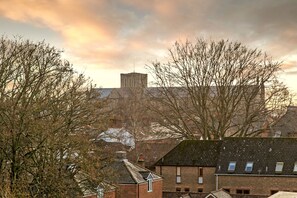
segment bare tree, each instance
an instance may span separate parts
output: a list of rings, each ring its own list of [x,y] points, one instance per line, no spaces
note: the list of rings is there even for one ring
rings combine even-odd
[[[119,98],[118,103],[117,110],[122,119],[122,120],[124,124],[124,128],[128,130],[132,134],[136,141],[140,140],[149,135],[149,127],[150,119],[147,107],[147,99],[145,95],[145,91],[147,91],[143,88],[132,87],[130,88],[124,88],[124,90],[127,94],[127,95],[123,97],[123,96]]]
[[[97,150],[90,144],[87,131],[98,122],[98,115],[96,110],[101,108],[100,102],[94,99],[95,95],[89,92],[90,81],[83,76],[73,71],[71,64],[67,61],[62,60],[60,51],[42,42],[35,43],[20,39],[11,40],[3,37],[0,40],[0,191],[6,188],[6,193],[12,196],[23,197],[30,196],[34,197],[47,196],[53,197],[72,196],[78,193],[78,186],[74,179],[75,172],[79,169],[91,172],[90,177],[101,180],[100,167],[105,165],[99,155],[96,155]]]
[[[169,52],[168,62],[162,63],[157,61],[152,63],[149,69],[155,80],[155,84],[157,87],[157,93],[152,94],[153,101],[151,110],[156,113],[160,124],[168,128],[175,134],[181,135],[187,138],[194,139],[201,136],[205,139],[218,139],[227,136],[256,136],[260,134],[265,126],[267,127],[268,117],[272,115],[280,109],[289,104],[290,100],[289,94],[287,88],[277,80],[277,74],[280,70],[280,63],[273,61],[264,53],[256,49],[250,49],[238,42],[231,42],[227,40],[215,41],[207,41],[202,39],[198,39],[194,44],[188,41],[184,43],[178,41]]]

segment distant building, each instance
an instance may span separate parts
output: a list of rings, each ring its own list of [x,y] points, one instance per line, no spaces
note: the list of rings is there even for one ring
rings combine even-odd
[[[152,131],[152,123],[162,122],[156,112],[152,111],[153,108],[157,108],[164,111],[164,115],[171,111],[168,106],[161,102],[164,95],[164,89],[161,87],[148,87],[147,80],[147,74],[144,74],[132,72],[132,73],[121,74],[121,88],[100,88],[96,90],[100,93],[100,99],[108,99],[109,104],[107,108],[112,114],[108,127],[119,128],[124,127],[130,131],[134,131],[135,128],[142,130],[143,134],[146,134]],[[243,124],[246,117],[247,110],[245,107],[245,99],[242,99],[239,106],[234,111],[235,113],[229,118],[231,119],[230,126],[226,132],[224,132],[225,136],[229,136],[238,130],[241,130],[241,125]],[[247,106],[251,110],[256,109],[259,104],[263,104],[265,92],[264,87],[256,85],[241,86],[245,93],[254,93],[252,98],[253,102]],[[170,94],[168,95],[176,96],[177,100],[182,101],[178,104],[181,106],[186,105],[185,109],[190,109],[192,103],[189,96],[189,90],[184,87],[167,87],[166,89]],[[261,133],[265,122],[264,116],[258,119],[252,118],[255,119],[246,130],[249,133]],[[204,129],[198,127],[192,119],[187,119],[187,128],[193,132],[193,134],[199,138],[203,130]],[[219,94],[220,89],[215,86],[206,87],[200,86],[201,91],[206,90],[210,98],[215,98],[215,96]],[[213,116],[219,115],[216,111]],[[213,108],[209,104],[208,109]],[[147,108],[148,106],[153,107],[152,109]]]
[[[297,137],[297,121],[296,123],[297,117],[297,106],[288,106],[287,109],[286,113],[275,122],[272,126],[270,132],[270,136],[275,137]]]
[[[222,189],[232,195],[252,195],[260,197],[267,197],[279,191],[297,191],[297,156],[295,152],[297,149],[297,139],[289,138],[226,138],[220,141],[186,140],[182,142],[169,152],[156,163],[156,172],[164,177],[164,185],[163,190],[167,192],[173,191],[184,192],[184,193],[199,192],[209,193],[214,190]]]
[[[132,72],[132,73],[121,74],[121,88],[146,88],[148,83],[147,76],[147,74],[144,74]]]

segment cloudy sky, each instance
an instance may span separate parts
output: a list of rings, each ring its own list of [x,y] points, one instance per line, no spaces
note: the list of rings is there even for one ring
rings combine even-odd
[[[44,40],[60,49],[64,50],[64,56],[73,63],[76,69],[91,77],[98,87],[120,87],[120,73],[135,72],[146,72],[145,65],[149,65],[151,61],[158,60],[167,55],[167,51],[176,40],[181,41],[186,39],[193,40],[198,37],[202,37],[206,39],[218,39],[223,38],[241,42],[251,48],[258,48],[265,51],[275,59],[282,61],[285,74],[280,76],[291,89],[297,90],[297,0],[0,0],[0,34],[10,37],[17,35],[36,41]]]

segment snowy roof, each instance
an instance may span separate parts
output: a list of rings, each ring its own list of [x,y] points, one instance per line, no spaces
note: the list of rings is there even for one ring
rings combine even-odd
[[[118,142],[128,146],[134,147],[135,145],[135,141],[133,136],[126,130],[122,128],[110,128],[106,131],[101,133],[97,136],[97,140],[103,140],[106,142]]]
[[[297,198],[297,193],[295,192],[288,192],[280,191],[268,197],[271,198]]]
[[[230,194],[229,194],[222,189],[220,189],[216,191],[213,191],[207,196],[204,198],[232,198]]]

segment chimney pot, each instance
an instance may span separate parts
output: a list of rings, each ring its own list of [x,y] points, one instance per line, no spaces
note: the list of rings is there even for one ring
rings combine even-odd
[[[126,151],[116,151],[116,160],[121,161],[127,161],[127,155]]]

